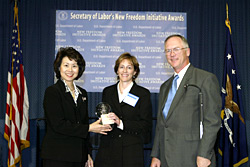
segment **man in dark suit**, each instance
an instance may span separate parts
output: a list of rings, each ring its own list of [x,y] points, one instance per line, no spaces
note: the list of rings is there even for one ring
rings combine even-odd
[[[152,160],[151,167],[194,167],[196,166],[201,167],[216,166],[215,158],[214,145],[217,137],[217,133],[220,127],[220,117],[221,101],[219,84],[215,75],[206,71],[194,67],[189,63],[190,49],[187,41],[182,35],[170,35],[165,41],[165,51],[167,60],[174,70],[174,75],[161,85],[159,96],[158,110],[157,123],[153,149],[151,154]],[[178,78],[175,86],[177,86],[176,94],[173,96],[172,101],[168,101],[172,95],[173,88],[172,83],[174,78]],[[204,102],[202,106],[200,102],[201,97]],[[202,97],[198,95],[201,93]]]

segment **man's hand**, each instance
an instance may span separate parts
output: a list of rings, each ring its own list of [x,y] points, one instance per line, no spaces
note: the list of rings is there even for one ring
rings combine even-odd
[[[151,166],[149,167],[160,167],[161,163],[159,159],[154,157],[152,159]]]
[[[197,156],[197,167],[208,167],[211,163],[212,162],[208,159],[203,157]]]

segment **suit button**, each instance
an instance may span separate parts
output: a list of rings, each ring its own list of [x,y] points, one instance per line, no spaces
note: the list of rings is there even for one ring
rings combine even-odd
[[[121,138],[121,135],[117,136],[120,138]]]
[[[79,120],[77,123],[78,124],[80,124]]]

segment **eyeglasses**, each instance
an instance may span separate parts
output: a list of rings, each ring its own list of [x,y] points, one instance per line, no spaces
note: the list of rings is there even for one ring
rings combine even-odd
[[[165,49],[164,53],[167,55],[171,55],[170,54],[173,50],[173,53],[178,54],[179,54],[181,50],[189,48],[187,47],[181,48],[177,47],[175,48],[171,49]]]

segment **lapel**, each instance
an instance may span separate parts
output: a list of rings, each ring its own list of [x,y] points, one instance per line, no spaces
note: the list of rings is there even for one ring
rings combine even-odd
[[[138,89],[137,88],[137,83],[136,85],[135,81],[133,81],[133,85],[130,90],[129,93],[137,96],[138,93],[136,93]],[[120,105],[121,111],[122,113],[122,108],[125,106],[130,106],[130,105],[124,102],[123,101]]]
[[[112,92],[111,96],[111,100],[113,104],[114,108],[112,108],[113,113],[114,112],[114,110],[117,115],[121,115],[122,114],[121,107],[119,101],[118,93],[117,88],[117,86],[119,82],[117,82],[113,87],[111,91]]]
[[[114,92],[111,97],[112,101],[114,105],[114,109],[111,109],[117,113],[117,115],[122,116],[122,106],[127,105],[129,105],[123,102],[119,103],[119,100],[117,88],[118,83],[113,87],[113,91],[111,92]],[[134,81],[134,83],[130,91],[128,92],[135,95],[137,90],[137,88],[136,90],[137,85]]]
[[[83,105],[86,101],[87,103],[87,96],[82,90],[81,92],[81,88],[80,90],[78,86],[77,86],[79,90],[81,93],[80,92],[77,100],[77,108],[80,108],[82,104]]]
[[[132,82],[134,83],[130,91],[128,92],[134,95],[136,94],[137,90],[136,88],[137,86],[136,82]]]
[[[59,78],[56,84],[59,88],[61,90],[62,94],[66,100],[71,106],[75,108],[76,106],[76,105],[70,93],[71,92],[66,92],[66,89],[64,84],[63,81],[62,82]]]
[[[190,65],[183,78],[179,86],[174,98],[172,102],[167,116],[166,121],[170,118],[174,110],[178,105],[180,103],[183,96],[185,92],[185,88],[184,87],[192,77],[193,72],[194,68],[192,65]],[[171,84],[168,84],[170,85],[168,89],[169,91]]]

